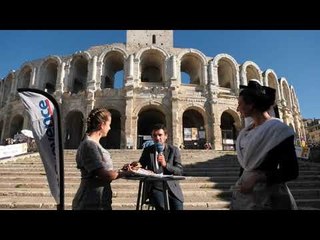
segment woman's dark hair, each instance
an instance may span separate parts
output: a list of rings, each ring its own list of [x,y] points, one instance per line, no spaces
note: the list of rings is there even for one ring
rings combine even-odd
[[[92,110],[91,111],[87,118],[87,129],[86,133],[90,133],[91,132],[100,130],[101,126],[102,123],[106,121],[111,117],[111,113],[105,108],[96,108]]]
[[[251,80],[248,82],[248,86],[240,85],[240,92],[239,96],[243,96],[242,97],[245,103],[254,105],[255,109],[262,112],[269,110],[272,105],[274,105],[275,101],[275,96],[276,90],[272,88],[264,86],[261,86],[258,80]]]

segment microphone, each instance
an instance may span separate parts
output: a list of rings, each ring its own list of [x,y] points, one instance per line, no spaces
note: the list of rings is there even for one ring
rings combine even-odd
[[[157,142],[155,143],[156,153],[157,151],[158,155],[162,155],[163,153],[164,147],[161,143]],[[155,166],[157,171],[159,169],[158,160],[156,158],[156,154],[155,157]]]
[[[158,153],[159,154],[163,154],[164,147],[161,143],[157,142],[158,143],[155,143],[156,150]]]

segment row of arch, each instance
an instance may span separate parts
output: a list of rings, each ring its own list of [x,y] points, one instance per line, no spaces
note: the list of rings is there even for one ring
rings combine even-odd
[[[155,83],[169,85],[175,81],[179,84],[184,83],[200,85],[204,87],[208,84],[224,89],[229,94],[235,95],[238,93],[240,84],[247,85],[247,79],[258,79],[264,85],[277,89],[277,101],[281,103],[293,112],[295,107],[299,113],[299,105],[293,86],[290,86],[285,78],[278,79],[277,75],[273,70],[269,69],[264,72],[261,71],[258,65],[251,61],[247,61],[240,66],[233,57],[227,54],[220,54],[212,59],[207,57],[200,51],[193,49],[186,49],[175,55],[171,55],[166,51],[159,47],[152,46],[147,48],[142,49],[134,54],[129,55],[125,50],[119,47],[108,48],[98,56],[92,56],[89,51],[75,53],[70,58],[61,58],[57,56],[50,56],[44,59],[40,62],[31,62],[24,64],[20,71],[16,73],[14,71],[10,72],[6,78],[0,82],[0,92],[2,93],[0,99],[0,106],[4,106],[11,97],[11,101],[17,99],[16,89],[24,87],[33,87],[44,90],[53,95],[56,91],[64,92],[68,92],[76,94],[82,91],[89,89],[93,90],[109,88],[122,88],[128,85],[129,79],[139,79],[137,87],[145,83]]]
[[[183,136],[181,136],[183,140],[182,144],[186,149],[195,148],[203,148],[205,143],[215,136],[211,136],[211,132],[205,112],[200,109],[194,108],[188,108],[183,113],[181,117],[182,121],[181,127]],[[156,106],[147,106],[142,108],[138,114],[138,119],[136,129],[136,148],[141,148],[144,141],[150,137],[153,124],[160,123],[170,126],[170,121],[164,110]],[[81,111],[75,110],[71,110],[63,120],[63,144],[65,149],[77,149],[84,134],[86,129],[85,116]],[[108,149],[118,149],[126,147],[127,141],[125,134],[124,123],[124,118],[118,110],[110,109],[112,117],[111,129],[107,137],[101,139],[101,144]],[[229,139],[235,140],[240,129],[235,126],[240,126],[240,120],[236,112],[231,112],[228,110],[221,115],[221,126],[222,141]],[[26,126],[25,121],[29,121],[20,114],[15,114],[10,121],[10,126],[9,135],[4,137],[9,137],[13,138],[14,134],[20,133],[24,126]],[[4,128],[4,121],[0,120],[0,136],[2,135]],[[173,136],[174,132],[169,132],[169,137],[171,142]],[[227,136],[223,136],[226,131],[230,134]]]

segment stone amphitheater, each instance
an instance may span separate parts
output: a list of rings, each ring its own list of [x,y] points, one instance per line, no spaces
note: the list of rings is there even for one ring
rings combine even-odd
[[[246,61],[240,64],[230,55],[223,53],[213,56],[207,56],[199,50],[191,48],[177,48],[173,46],[174,30],[128,30],[126,42],[92,47],[84,51],[79,51],[69,56],[51,56],[23,63],[20,69],[11,72],[0,81],[0,141],[13,137],[23,129],[30,129],[30,121],[18,96],[17,88],[34,88],[46,91],[54,97],[60,105],[64,149],[76,149],[86,129],[85,117],[95,107],[105,106],[111,111],[113,120],[110,131],[106,139],[102,140],[102,145],[109,149],[140,149],[143,142],[149,138],[153,123],[163,123],[167,126],[169,135],[168,142],[186,149],[203,149],[206,142],[211,144],[214,150],[233,150],[235,140],[244,123],[237,111],[237,99],[240,84],[246,85],[249,79],[258,79],[262,85],[271,87],[277,90],[274,112],[288,125],[294,129],[297,139],[306,137],[297,97],[293,86],[283,77],[278,78],[276,71],[269,69],[261,70],[257,64],[251,61]]]
[[[185,203],[184,205],[186,210],[228,210],[231,197],[230,187],[235,183],[238,177],[239,168],[234,151],[196,150],[181,150],[182,160],[185,171],[186,180],[181,181],[182,190],[185,196]],[[0,161],[0,209],[21,209],[28,210],[33,209],[55,210],[56,206],[54,199],[51,194],[48,185],[43,165],[37,153],[27,155]],[[300,170],[300,174],[298,178],[288,184],[296,200],[299,209],[308,210],[320,210],[320,175],[319,177],[320,164],[299,160]],[[136,203],[138,188],[138,181],[119,179],[112,182],[113,196],[113,210],[134,210],[136,207]],[[71,209],[71,202],[80,182],[80,175],[75,163],[75,150],[65,150],[64,156],[65,160],[65,210]],[[115,168],[120,168],[124,164],[138,159],[142,150],[110,150],[114,162]]]
[[[273,112],[294,129],[297,139],[306,137],[298,100],[293,86],[289,84],[285,77],[278,77],[275,71],[271,69],[261,70],[257,64],[251,61],[246,61],[240,64],[230,55],[223,53],[213,56],[207,56],[199,50],[191,48],[177,48],[173,46],[174,35],[172,30],[128,30],[126,42],[92,47],[84,51],[79,51],[69,56],[51,56],[23,63],[20,69],[13,70],[0,81],[0,142],[13,137],[23,129],[30,129],[30,121],[17,93],[17,88],[34,88],[46,91],[56,99],[60,106],[65,163],[65,208],[70,209],[72,199],[79,184],[80,176],[75,164],[75,152],[86,129],[85,117],[95,107],[106,106],[112,113],[111,129],[107,137],[101,141],[102,145],[110,150],[116,168],[135,160],[140,156],[143,142],[150,138],[151,127],[153,123],[163,123],[167,126],[169,135],[168,142],[181,148],[182,158],[186,179],[181,182],[186,201],[184,209],[195,210],[228,209],[231,195],[230,186],[234,184],[238,176],[238,167],[234,150],[235,139],[245,123],[237,111],[237,99],[240,84],[246,85],[249,79],[258,79],[262,85],[271,87],[277,90],[276,101]],[[0,209],[55,209],[55,202],[49,190],[43,166],[38,154],[34,154],[0,160]],[[319,209],[319,165],[300,161],[300,175],[298,179],[289,183],[300,209]],[[138,186],[138,182],[121,179],[113,182],[113,209],[135,209]],[[210,143],[213,150],[203,150],[205,143]]]

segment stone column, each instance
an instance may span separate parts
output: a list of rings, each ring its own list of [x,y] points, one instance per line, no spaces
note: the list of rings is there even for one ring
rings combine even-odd
[[[68,63],[65,63],[64,68],[64,72],[65,72],[64,76],[61,76],[62,80],[62,81],[64,84],[62,87],[62,92],[71,92],[71,89],[69,88],[72,88],[71,84],[69,83],[70,79],[70,71],[71,65],[70,67],[70,62],[66,62]]]
[[[172,67],[172,75],[171,79],[174,80],[178,79],[177,78],[177,62],[176,57],[174,54],[171,59]]]
[[[5,139],[5,137],[4,136],[6,135],[4,135],[5,131],[6,127],[5,128],[6,124],[6,119],[7,118],[3,117],[2,122],[3,125],[2,126],[0,137],[0,141]]]
[[[10,125],[10,120],[12,113],[8,114],[4,119],[4,126],[2,136],[3,134],[3,138],[7,138],[12,136],[9,136],[10,132],[10,128],[11,124]],[[7,106],[5,108],[5,112],[9,112],[9,110]]]
[[[23,123],[22,129],[27,129],[31,126],[30,122],[30,118],[26,111],[27,110],[23,110],[23,120],[24,118]]]
[[[29,87],[34,88],[36,87],[36,80],[35,82],[37,69],[35,66],[32,70],[31,75],[29,86]]]
[[[181,79],[182,81],[181,76],[181,62],[180,60],[176,60],[176,64],[177,72],[176,70],[177,76],[177,85],[181,85]]]
[[[208,71],[208,82],[211,84],[213,84],[213,62],[211,61],[209,62]]]
[[[293,118],[294,124],[296,131],[299,135],[300,137],[301,135],[301,127],[299,119],[299,116],[297,112],[295,111],[294,110]],[[296,109],[295,106],[294,108]]]
[[[86,108],[86,112],[85,116],[89,116],[88,115],[93,108],[94,108],[95,102],[95,92],[91,89],[87,89],[86,94],[86,101],[87,105]]]
[[[56,91],[64,92],[63,91],[64,84],[65,70],[65,62],[62,62],[59,68],[56,84]]]
[[[289,117],[290,117],[288,113],[287,107],[284,107],[283,110],[283,114],[282,118],[284,123],[288,125],[289,125]]]
[[[54,95],[55,95],[58,102],[60,105],[62,102],[62,98],[64,82],[63,81],[65,74],[65,64],[66,63],[62,62],[58,69],[57,77],[56,82],[55,90]]]
[[[133,55],[129,55],[129,57],[127,61],[128,69],[128,73],[125,80],[125,85],[123,86],[128,87],[130,88],[133,87],[134,83],[133,81],[134,77],[134,57]]]
[[[91,61],[91,65],[90,67],[91,71],[89,71],[89,73],[91,72],[90,76],[87,78],[89,78],[87,86],[87,90],[90,90],[95,91],[96,89],[96,85],[95,87],[96,81],[97,64],[97,56],[94,56]]]
[[[129,66],[128,77],[133,78],[134,76],[134,58],[132,54],[129,56]]]
[[[211,62],[210,67],[212,70],[211,69],[212,73],[212,85],[215,86],[219,86],[218,71],[218,66],[213,64],[213,62]]]
[[[137,149],[137,130],[138,120],[138,116],[132,116],[131,120],[131,124],[133,128],[132,130],[131,128],[131,134],[130,136],[132,137],[133,145],[133,149]]]
[[[179,117],[181,113],[179,111],[179,101],[178,94],[176,89],[172,89],[172,104],[171,102],[172,122],[172,144],[178,147],[183,143],[182,138],[182,130],[181,132],[182,126],[182,121],[178,121],[180,120]]]
[[[205,126],[206,136],[206,141],[210,143],[213,149],[215,149],[214,147],[214,143],[215,135],[216,135],[214,131],[214,106],[217,102],[211,99],[208,104],[208,107],[207,112],[208,110],[207,117],[208,117],[207,126]],[[209,96],[211,95],[210,93]]]
[[[242,71],[240,73],[240,84],[243,85],[247,85],[247,79],[246,72],[247,74],[246,69],[242,69]]]
[[[217,150],[222,150],[222,136],[221,129],[220,124],[221,126],[221,122],[220,118],[219,118],[217,113],[215,113],[213,125],[214,133],[215,134],[214,141],[214,149]]]
[[[133,85],[134,88],[139,87],[141,80],[141,76],[140,61],[139,59],[135,59],[135,57],[133,62],[134,66],[134,70]]]
[[[300,119],[301,133],[303,138],[305,139],[303,140],[307,140],[306,135],[305,127],[303,122],[301,117]]]
[[[90,68],[88,72],[87,80],[86,95],[87,108],[87,112],[86,117],[94,107],[95,99],[95,87],[96,79],[97,63],[97,56],[94,56],[91,60]]]
[[[202,70],[203,85],[204,86],[206,86],[208,82],[207,66],[208,65],[203,65]]]
[[[135,135],[136,125],[134,125],[132,111],[133,113],[133,103],[134,105],[133,98],[133,89],[132,87],[129,89],[127,89],[126,94],[126,101],[125,112],[124,125],[125,137],[124,141],[125,145],[125,148],[131,148],[136,149],[136,137]]]
[[[102,63],[101,61],[97,61],[96,66],[96,73],[98,76],[96,79],[95,84],[95,88],[96,90],[101,89],[101,82],[102,78],[105,78],[103,77],[102,76]]]

